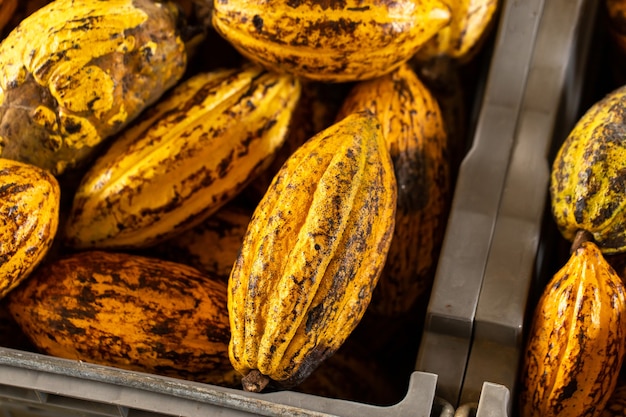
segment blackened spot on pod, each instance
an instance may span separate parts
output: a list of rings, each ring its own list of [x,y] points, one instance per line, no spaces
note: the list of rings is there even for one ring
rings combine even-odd
[[[232,164],[234,155],[234,150],[231,150],[231,151],[226,157],[222,159],[218,165],[217,169],[218,173],[218,178],[224,178],[232,168]]]
[[[577,223],[583,223],[585,219],[585,211],[587,206],[586,204],[586,200],[583,198],[579,198],[576,202],[574,208],[574,216]]]
[[[299,7],[303,5],[315,5],[320,6],[324,10],[329,9],[338,10],[346,8],[346,0],[288,0],[286,4],[290,7],[295,8]]]
[[[65,129],[69,134],[73,134],[78,132],[81,130],[82,126],[80,123],[72,120],[70,120],[65,124]]]
[[[311,23],[309,31],[314,32],[319,32],[321,36],[330,38],[341,35],[349,35],[353,34],[359,25],[359,22],[350,20],[344,18],[340,18],[334,21],[332,20],[322,20]]]
[[[262,32],[263,26],[264,23],[262,18],[258,15],[254,15],[253,20],[253,24],[255,28],[258,32]]]
[[[264,133],[269,131],[277,122],[275,119],[270,119],[267,123],[257,130],[255,133],[257,137],[261,137]]]
[[[306,322],[305,327],[305,332],[309,334],[315,325],[318,324],[322,317],[324,311],[323,304],[319,304],[312,308],[308,313]]]
[[[156,335],[164,335],[168,334],[173,333],[176,331],[175,324],[173,319],[166,319],[165,321],[158,323],[151,328],[151,332]]]
[[[32,188],[32,184],[26,184],[9,183],[0,185],[0,196],[8,199],[11,195],[15,195],[24,192],[30,188]]]
[[[575,378],[571,378],[567,385],[563,387],[561,392],[559,393],[558,398],[560,401],[568,399],[572,397],[578,390],[577,383],[577,379]]]

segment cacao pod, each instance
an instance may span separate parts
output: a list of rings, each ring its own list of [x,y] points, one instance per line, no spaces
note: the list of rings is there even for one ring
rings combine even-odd
[[[24,285],[18,288],[7,297],[9,311],[28,337],[39,350],[49,355],[92,363],[227,386],[235,386],[239,380],[228,360],[229,325],[227,311],[227,285],[221,281],[202,274],[193,268],[167,261],[122,253],[87,251],[67,256],[41,266]]]
[[[257,207],[245,235],[241,250],[229,279],[229,313],[232,335],[229,348],[231,363],[243,376],[244,390],[259,391],[271,380],[283,388],[298,385],[322,362],[338,349],[357,325],[367,307],[385,261],[394,227],[396,200],[396,185],[391,160],[383,139],[380,125],[371,114],[363,112],[352,114],[312,137],[288,158]]]
[[[556,273],[546,287],[535,309],[521,369],[522,385],[520,396],[521,416],[562,417],[599,416],[616,385],[626,349],[626,295],[622,281],[603,256],[599,248],[592,241],[584,241],[573,252],[566,264]]]
[[[120,131],[145,108],[182,77],[186,66],[185,44],[177,32],[177,17],[172,14],[173,7],[167,7],[167,2],[155,2],[148,0],[57,0],[42,7],[23,20],[0,44],[0,119],[0,156],[30,163],[45,168],[58,175],[92,157],[104,140]]]
[[[421,61],[427,61],[443,56],[451,58],[461,63],[470,61],[482,45],[494,23],[500,0],[442,0],[451,9],[451,17],[449,23],[428,40],[416,53],[416,58]]]
[[[47,255],[56,235],[59,221],[60,199],[60,188],[56,179],[46,170],[16,161],[0,158],[0,299],[28,277]]]
[[[290,73],[302,78],[326,82],[339,82],[356,81],[380,76],[394,69],[411,58],[420,46],[447,24],[450,18],[450,10],[441,0],[402,0],[393,2],[378,0],[365,3],[359,0],[333,1],[271,0],[262,2],[246,0],[215,1],[212,16],[212,27],[246,57],[271,69]]]
[[[553,163],[551,175],[550,192],[552,214],[559,229],[565,238],[571,241],[579,230],[585,230],[593,235],[593,239],[605,254],[611,254],[626,250],[626,181],[626,144],[624,137],[626,122],[626,85],[613,91],[597,102],[581,117],[560,148]]]
[[[120,135],[85,174],[75,194],[65,233],[66,245],[76,248],[140,248],[157,244],[198,225],[234,197],[271,162],[275,151],[283,143],[291,115],[300,91],[299,81],[290,76],[267,72],[257,66],[246,66],[241,68],[199,73],[180,84]]]
[[[369,110],[378,118],[393,163],[398,191],[394,234],[386,263],[373,295],[369,309],[384,316],[394,316],[408,312],[420,296],[427,295],[433,282],[436,265],[446,225],[450,193],[449,162],[447,139],[441,112],[436,100],[408,65],[405,64],[385,76],[356,84],[344,102],[337,119],[358,111]]]

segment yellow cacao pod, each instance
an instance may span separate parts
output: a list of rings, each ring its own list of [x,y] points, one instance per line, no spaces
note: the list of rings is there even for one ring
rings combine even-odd
[[[402,0],[393,2],[376,0],[365,3],[359,0],[333,1],[308,0],[304,1],[281,0],[257,1],[243,0],[215,1],[212,17],[212,26],[246,57],[276,71],[284,71],[306,79],[328,82],[342,82],[362,80],[385,74],[411,58],[420,46],[447,24],[450,18],[450,11],[441,0]]]
[[[522,417],[564,417],[599,416],[616,385],[626,348],[626,298],[624,286],[620,278],[607,262],[594,242],[586,241],[576,248],[567,262],[553,277],[546,287],[534,312],[521,372],[522,380],[520,403]]]
[[[230,203],[223,207],[199,225],[170,239],[155,247],[147,249],[161,258],[179,262],[193,267],[204,273],[223,280],[226,284],[234,263],[239,253],[246,230],[251,218],[252,210],[236,204]]]
[[[244,390],[261,391],[270,380],[283,388],[298,385],[323,361],[338,349],[357,325],[366,309],[385,261],[393,231],[396,202],[396,186],[391,159],[386,148],[379,123],[369,113],[354,113],[312,137],[288,158],[257,207],[245,235],[240,254],[235,263],[229,281],[229,312],[232,335],[229,348],[231,363],[244,377]]]
[[[408,312],[419,297],[429,292],[432,282],[446,224],[450,191],[449,165],[447,139],[441,112],[436,100],[408,65],[405,64],[386,76],[356,84],[344,102],[337,119],[358,111],[368,110],[375,114],[381,125],[384,138],[393,163],[398,191],[394,234],[382,275],[375,289],[370,309],[378,314],[392,316]]]
[[[41,266],[26,283],[10,294],[8,308],[14,318],[36,347],[44,353],[54,356],[126,369],[222,385],[235,386],[238,382],[238,377],[230,365],[228,357],[229,326],[227,312],[227,287],[225,283],[202,274],[193,268],[159,259],[114,252],[87,251],[70,255]]]
[[[60,188],[56,179],[46,170],[16,161],[0,158],[0,299],[25,279],[40,263],[48,252],[56,235],[59,221],[60,199]]]
[[[57,0],[42,7],[23,20],[0,44],[0,116],[4,121],[0,126],[0,157],[24,161],[48,169],[58,175],[92,157],[105,139],[120,131],[145,108],[182,77],[186,66],[185,46],[177,31],[173,9],[164,3],[147,0]]]
[[[256,66],[200,73],[180,84],[118,137],[107,151],[103,153],[85,175],[75,194],[65,233],[67,245],[76,248],[146,247],[163,241],[196,226],[233,198],[259,173],[270,163],[276,149],[283,143],[293,108],[299,96],[299,82],[291,76],[268,72]]]
[[[626,171],[623,166],[626,159],[626,149],[622,144],[624,125],[626,121],[626,86],[615,90],[597,102],[581,117],[560,148],[553,163],[550,187],[551,207],[554,219],[564,237],[571,241],[579,230],[585,230],[593,235],[593,239],[605,254],[626,251]]]
[[[451,58],[461,63],[465,63],[473,58],[482,45],[493,24],[499,4],[499,0],[442,0],[451,9],[451,18],[449,24],[442,28],[417,51],[416,56],[420,61],[426,61],[443,56]]]

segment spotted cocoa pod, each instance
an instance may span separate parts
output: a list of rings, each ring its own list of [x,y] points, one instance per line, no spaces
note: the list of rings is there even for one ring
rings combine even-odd
[[[30,163],[45,168],[58,175],[92,157],[102,142],[119,131],[181,78],[185,70],[187,57],[184,43],[178,33],[176,7],[168,7],[168,2],[156,2],[149,0],[57,0],[42,7],[24,19],[0,44],[0,120],[0,156]]]
[[[420,297],[428,294],[434,278],[435,269],[447,221],[448,206],[450,194],[450,165],[446,132],[441,111],[435,98],[408,65],[404,64],[390,74],[356,84],[344,102],[338,116],[340,118],[357,111],[368,110],[375,114],[381,124],[384,138],[393,162],[398,191],[394,236],[381,277],[376,287],[369,309],[381,315],[396,316],[409,311]]]
[[[59,221],[60,199],[60,188],[56,179],[47,171],[31,165],[11,160],[0,158],[0,298],[2,298],[20,283],[26,279],[47,254],[56,236]]]
[[[626,124],[626,85],[613,91],[597,102],[581,117],[560,148],[553,163],[551,175],[550,192],[552,213],[558,227],[565,238],[571,241],[579,230],[585,230],[593,235],[593,239],[605,254],[626,251],[626,170],[623,165],[626,160],[626,146],[623,138]]]
[[[322,362],[339,348],[355,328],[367,308],[385,261],[394,227],[397,191],[392,163],[382,135],[380,124],[369,112],[359,112],[350,115],[314,136],[293,153],[278,172],[254,213],[245,235],[241,250],[229,279],[229,313],[232,335],[229,348],[231,363],[243,376],[244,390],[260,391],[271,381],[283,387],[297,386]]]
[[[306,79],[328,82],[342,82],[368,79],[388,73],[411,58],[422,45],[450,21],[450,9],[441,0],[402,0],[398,1],[376,0],[365,3],[359,0],[332,1],[322,0],[271,0],[262,2],[246,0],[213,1],[212,24],[215,29],[246,57],[276,71],[287,72]]]
[[[227,309],[227,287],[224,282],[202,274],[194,268],[168,261],[121,253],[88,251],[66,256],[39,268],[24,285],[12,292],[8,298],[8,308],[15,320],[38,349],[49,355],[132,370],[223,385],[233,386],[237,384],[238,378],[228,360],[229,327]]]
[[[546,287],[535,309],[521,370],[522,384],[520,395],[521,417],[564,417],[599,416],[616,385],[626,349],[626,291],[620,278],[605,259],[597,246],[592,241],[584,241],[575,249],[567,263],[553,277]]]

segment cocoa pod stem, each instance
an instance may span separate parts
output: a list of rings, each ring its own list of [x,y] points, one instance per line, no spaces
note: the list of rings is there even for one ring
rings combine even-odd
[[[593,236],[590,232],[580,229],[576,234],[572,242],[572,244],[570,248],[570,254],[574,252],[580,247],[583,242],[588,242],[586,241],[594,242],[594,240]]]
[[[270,380],[269,376],[263,375],[258,369],[253,369],[246,375],[242,379],[242,385],[244,390],[250,392],[260,392],[269,384]]]

